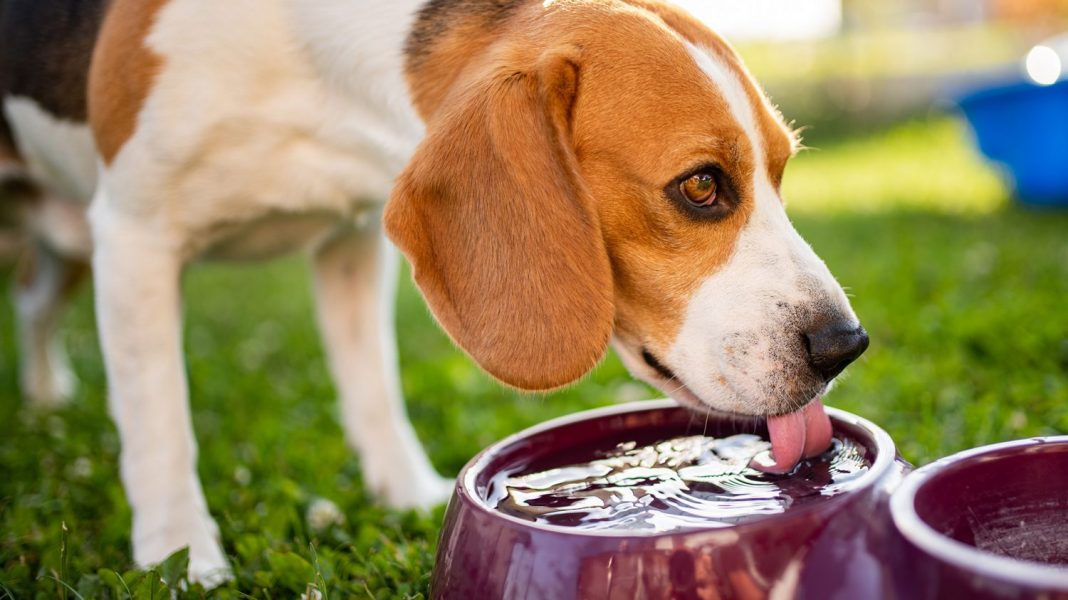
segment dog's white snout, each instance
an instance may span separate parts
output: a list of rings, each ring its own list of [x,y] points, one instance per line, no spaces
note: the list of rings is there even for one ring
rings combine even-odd
[[[843,290],[824,263],[794,229],[776,195],[765,189],[746,228],[742,231],[730,260],[718,271],[707,278],[692,297],[682,327],[665,361],[701,400],[720,409],[753,414],[778,414],[795,410],[823,392],[828,382],[864,351],[868,342]]]

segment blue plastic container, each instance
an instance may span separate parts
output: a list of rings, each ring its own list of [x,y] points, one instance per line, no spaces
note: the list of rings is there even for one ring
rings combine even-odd
[[[1068,207],[1068,80],[1045,86],[1023,83],[978,90],[960,99],[958,103],[973,128],[980,149],[988,158],[1006,166],[1017,196],[1021,202],[1034,205]]]

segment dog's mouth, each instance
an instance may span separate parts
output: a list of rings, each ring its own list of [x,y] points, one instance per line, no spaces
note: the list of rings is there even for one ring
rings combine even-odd
[[[694,410],[706,413],[710,411],[728,413],[724,411],[720,411],[701,401],[700,397],[689,388],[671,369],[667,367],[653,354],[647,348],[641,348],[641,360],[657,375],[651,383],[682,405]]]
[[[786,473],[792,471],[802,459],[817,456],[829,448],[832,441],[832,427],[821,400],[821,394],[817,394],[800,408],[783,414],[770,414],[765,417],[772,447],[770,460],[754,460],[751,466],[759,470],[770,473]],[[702,413],[716,410],[702,400],[669,368],[646,348],[641,348],[641,360],[655,373],[654,385],[684,406]]]

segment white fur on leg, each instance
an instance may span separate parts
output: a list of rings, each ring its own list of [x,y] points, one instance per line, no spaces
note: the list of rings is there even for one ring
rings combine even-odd
[[[120,471],[133,514],[133,547],[135,560],[141,567],[158,563],[180,548],[189,546],[190,578],[210,586],[231,577],[229,567],[218,541],[218,528],[208,512],[196,471],[196,446],[191,425],[181,343],[180,262],[176,244],[149,219],[133,219],[113,207],[106,196],[99,193],[89,214],[97,243],[93,256],[98,324],[108,374],[110,408],[121,437]]]
[[[22,392],[35,406],[48,407],[61,405],[72,396],[77,383],[64,348],[57,334],[65,299],[65,290],[76,266],[38,243],[30,247],[31,256],[24,282],[17,283],[14,293],[20,357],[20,380]]]
[[[377,219],[362,231],[352,231],[322,248],[315,259],[315,288],[320,326],[341,400],[343,424],[349,441],[360,453],[365,481],[368,487],[391,506],[401,508],[428,508],[447,500],[453,485],[438,475],[427,458],[407,417],[400,386],[393,316],[398,262],[397,252],[381,233]]]

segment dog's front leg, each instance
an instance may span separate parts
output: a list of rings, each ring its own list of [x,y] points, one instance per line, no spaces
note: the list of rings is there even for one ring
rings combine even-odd
[[[331,367],[340,396],[343,423],[349,443],[360,453],[365,482],[369,489],[392,506],[402,508],[427,508],[446,500],[452,485],[438,475],[427,458],[407,417],[400,385],[393,316],[398,262],[397,252],[381,233],[377,219],[373,224],[359,230],[348,230],[321,248],[315,258],[315,287],[320,325]]]
[[[142,567],[157,563],[178,549],[189,547],[191,578],[211,586],[229,577],[229,568],[218,541],[218,528],[210,516],[196,472],[196,445],[190,421],[181,340],[180,259],[174,237],[154,220],[136,217],[114,206],[99,193],[90,212],[96,248],[93,255],[97,317],[109,386],[109,406],[121,437],[120,471],[133,514],[132,538],[135,561]]]

